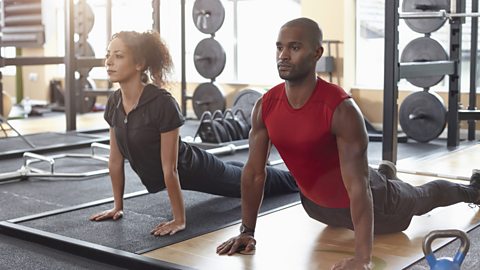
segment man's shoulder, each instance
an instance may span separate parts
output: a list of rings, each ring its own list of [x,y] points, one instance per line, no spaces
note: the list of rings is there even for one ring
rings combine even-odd
[[[321,78],[318,78],[319,83],[318,86],[318,87],[322,88],[326,88],[334,90],[340,92],[346,92],[342,87],[338,85],[327,81]]]
[[[330,82],[328,82],[322,79],[319,79],[319,83],[317,85],[318,89],[322,89],[321,90],[319,94],[324,95],[330,96],[330,97],[334,96],[343,99],[350,97],[350,95],[340,86]]]
[[[279,96],[285,88],[285,83],[283,82],[272,87],[263,95],[265,100],[265,98],[268,99],[272,97]]]

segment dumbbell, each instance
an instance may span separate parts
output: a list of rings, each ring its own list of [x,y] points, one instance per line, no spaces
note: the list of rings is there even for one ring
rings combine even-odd
[[[232,135],[232,139],[237,140],[248,139],[249,129],[250,129],[247,123],[235,116],[235,115],[231,109],[227,109],[224,114],[224,118],[223,121],[225,124],[229,124],[234,130],[234,132],[231,132],[236,134],[235,139],[233,137]]]
[[[221,111],[217,112],[213,115],[208,111],[204,111],[200,119],[200,123],[194,137],[195,139],[198,135],[202,141],[202,142],[207,143],[219,143],[228,142],[232,140],[221,121],[223,117]]]

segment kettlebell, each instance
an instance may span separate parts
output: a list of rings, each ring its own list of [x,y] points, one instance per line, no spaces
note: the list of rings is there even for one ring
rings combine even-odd
[[[461,265],[465,258],[470,246],[470,242],[468,237],[464,231],[458,230],[436,230],[431,232],[424,238],[423,245],[423,251],[426,259],[429,265],[431,270],[457,270],[461,269]],[[437,259],[432,251],[431,245],[434,240],[438,238],[448,238],[451,237],[457,237],[461,240],[461,244],[457,252],[453,258],[444,257]]]

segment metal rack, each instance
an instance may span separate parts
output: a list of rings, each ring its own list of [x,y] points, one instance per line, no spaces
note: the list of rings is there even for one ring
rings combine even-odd
[[[451,13],[439,12],[426,15],[421,13],[413,14],[399,14],[399,1],[393,0],[385,0],[385,28],[384,91],[383,120],[383,133],[382,158],[396,163],[397,156],[398,90],[398,81],[402,78],[407,78],[413,74],[426,76],[449,75],[447,124],[448,122],[447,147],[456,147],[460,144],[459,125],[461,120],[469,120],[469,140],[475,140],[475,120],[480,120],[480,111],[476,109],[476,75],[477,39],[478,13],[465,13],[465,0],[451,0]],[[406,63],[400,63],[398,47],[399,41],[399,34],[398,27],[400,18],[428,18],[424,16],[436,17],[443,16],[448,19],[450,26],[449,60],[445,61]],[[462,26],[466,17],[472,17],[471,61],[470,96],[468,110],[460,109],[460,86],[461,64],[462,30]],[[478,11],[478,0],[472,0],[472,12]]]

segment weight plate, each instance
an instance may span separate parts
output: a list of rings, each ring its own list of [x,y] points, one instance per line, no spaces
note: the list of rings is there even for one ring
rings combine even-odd
[[[194,24],[199,31],[206,34],[212,34],[216,32],[223,24],[225,16],[225,12],[224,8],[222,4],[219,0],[196,0],[193,6],[192,15]]]
[[[425,91],[421,91],[419,92],[415,92],[407,96],[401,104],[399,112],[399,121],[403,131],[408,136],[417,141],[422,142],[428,142],[438,137],[442,133],[445,128],[447,119],[447,112],[442,99],[438,94]]]
[[[80,113],[84,113],[91,112],[93,109],[95,105],[96,101],[96,97],[94,96],[89,96],[84,94],[82,90],[95,90],[96,86],[95,82],[91,79],[89,78],[85,78],[87,79],[77,79],[75,82],[75,97],[76,111]]]
[[[433,39],[428,37],[420,37],[409,42],[404,49],[401,56],[400,61],[403,62],[420,62],[439,61],[443,61],[448,60],[448,56],[446,52],[440,43]],[[439,83],[445,76],[434,76],[422,77],[420,73],[418,77],[412,78],[406,78],[410,83],[414,85],[419,87],[426,88],[433,86]]]
[[[223,48],[219,42],[212,38],[207,38],[200,41],[197,45],[194,52],[194,64],[197,71],[205,78],[210,79],[214,79],[221,74],[225,66],[226,60],[226,54]]]
[[[402,9],[403,12],[434,12],[442,10],[450,11],[450,0],[403,0]],[[414,31],[420,33],[430,33],[435,31],[442,27],[446,21],[446,18],[428,18],[424,19],[405,19],[405,23]]]
[[[235,114],[235,112],[240,109],[243,113],[245,115],[246,119],[245,119],[249,126],[251,126],[251,114],[255,105],[256,101],[261,97],[262,97],[265,92],[265,91],[258,89],[242,89],[235,97],[233,103],[232,110]]]
[[[226,102],[224,93],[219,86],[214,83],[201,83],[195,90],[192,97],[193,109],[196,116],[200,119],[202,115],[205,111],[213,112],[217,110],[224,111],[226,107]]]
[[[95,55],[93,47],[87,42],[77,42],[74,44],[75,54],[78,57],[94,57]],[[91,71],[93,67],[83,67],[85,68],[80,68],[77,70],[82,76],[87,77],[88,77],[89,72]]]
[[[94,13],[91,7],[86,3],[82,4],[79,3],[74,6],[74,14],[75,18],[74,29],[75,33],[81,35],[88,35],[88,33],[90,33],[93,28],[95,20]]]

